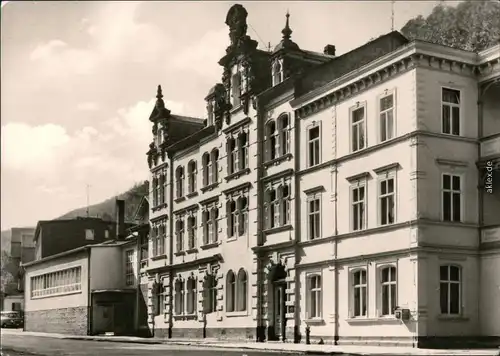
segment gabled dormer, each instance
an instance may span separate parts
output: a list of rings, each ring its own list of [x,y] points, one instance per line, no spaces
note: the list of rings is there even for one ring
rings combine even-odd
[[[206,126],[214,126],[219,129],[222,123],[223,116],[228,104],[226,98],[226,90],[223,84],[218,83],[213,87],[211,88],[208,94],[205,98],[205,100],[207,103],[207,113]]]

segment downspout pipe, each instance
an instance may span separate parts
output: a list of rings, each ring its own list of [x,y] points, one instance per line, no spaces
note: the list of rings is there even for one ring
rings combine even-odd
[[[335,163],[334,168],[334,198],[334,225],[335,223],[334,233],[336,238],[334,240],[334,272],[335,276],[334,285],[334,311],[335,315],[334,322],[334,345],[338,345],[339,337],[339,288],[338,257],[338,238],[337,240],[338,232],[338,163]],[[337,104],[335,104],[333,109],[334,111],[334,129],[335,151],[335,158],[337,158],[337,145],[338,141],[337,126]]]
[[[173,226],[172,222],[173,214],[173,198],[174,190],[173,179],[174,175],[173,156],[173,152],[167,152],[167,155],[169,163],[169,194],[168,201],[169,217],[168,221],[169,231],[168,245],[164,247],[168,249],[168,264],[173,264]],[[173,321],[172,302],[173,288],[174,276],[175,272],[171,269],[168,276],[169,280],[169,285],[168,290],[169,296],[169,317],[168,338],[172,338]],[[162,302],[165,303],[163,293],[163,298]],[[163,292],[163,285],[159,286],[161,287]],[[160,279],[160,285],[162,282]]]
[[[87,286],[88,302],[88,306],[87,311],[88,309],[87,318],[87,335],[92,335],[92,330],[93,308],[93,304],[91,288],[91,248],[87,248],[88,255],[87,256]]]
[[[300,263],[300,249],[298,243],[301,230],[301,213],[300,178],[297,173],[300,171],[301,157],[300,152],[301,143],[300,136],[300,120],[294,110],[293,114],[293,123],[294,131],[293,129],[294,155],[294,184],[295,188],[294,195],[294,211],[295,219],[294,240],[295,264]],[[300,329],[300,308],[294,308],[294,343],[300,343],[301,336]],[[297,300],[300,295],[300,275],[295,269],[295,289],[294,293]]]

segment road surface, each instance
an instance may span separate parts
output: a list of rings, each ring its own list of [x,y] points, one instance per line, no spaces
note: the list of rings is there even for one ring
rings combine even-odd
[[[221,349],[213,348],[203,348],[191,346],[156,344],[147,345],[143,344],[122,343],[110,342],[77,340],[59,339],[27,335],[15,335],[2,333],[1,338],[2,356],[64,356],[68,355],[75,356],[139,356],[209,356],[255,356],[278,355],[275,353],[250,350]],[[281,353],[279,355],[286,356],[297,355]]]

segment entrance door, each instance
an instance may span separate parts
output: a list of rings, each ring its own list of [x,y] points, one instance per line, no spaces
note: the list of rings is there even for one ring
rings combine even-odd
[[[274,329],[275,337],[278,339],[282,338],[284,332],[283,328],[285,317],[285,283],[276,283],[274,286],[274,301],[273,305],[274,315]]]
[[[114,305],[110,304],[106,304],[102,306],[102,307],[103,331],[106,332],[114,332]]]

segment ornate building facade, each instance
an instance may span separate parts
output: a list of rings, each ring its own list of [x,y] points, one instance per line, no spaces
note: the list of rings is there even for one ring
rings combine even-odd
[[[273,51],[261,51],[247,33],[247,11],[240,5],[233,5],[226,17],[231,42],[220,62],[224,75],[206,96],[207,112],[203,119],[174,115],[165,106],[160,86],[151,117],[154,139],[147,154],[151,173],[149,254],[143,266],[142,288],[148,307],[150,331],[157,337],[220,338],[298,342],[375,343],[423,346],[457,338],[498,340],[500,336],[500,219],[496,212],[500,206],[499,160],[500,156],[500,51],[498,46],[478,54],[417,41],[410,42],[397,32],[389,33],[338,57],[332,44],[321,53],[304,50],[292,40],[288,13],[282,39]]]

